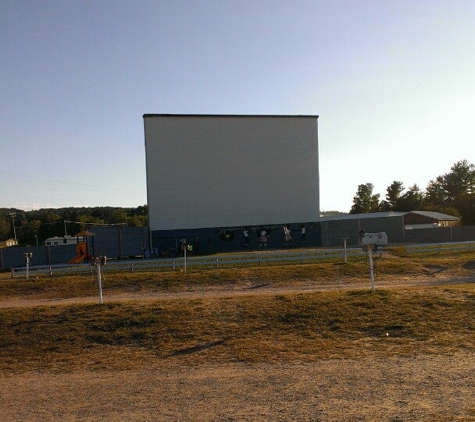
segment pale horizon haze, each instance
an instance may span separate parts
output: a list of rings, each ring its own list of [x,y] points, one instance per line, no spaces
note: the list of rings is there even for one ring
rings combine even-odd
[[[463,159],[475,163],[475,126],[472,119],[475,108],[475,2],[471,0],[441,1],[389,0],[198,1],[102,0],[92,1],[0,0],[0,143],[1,159],[0,208],[27,209],[103,206],[136,207],[147,203],[143,114],[319,115],[320,209],[349,212],[359,184],[372,183],[383,200],[391,182],[402,181],[406,189],[416,183],[423,192],[430,180],[449,172],[452,165]]]

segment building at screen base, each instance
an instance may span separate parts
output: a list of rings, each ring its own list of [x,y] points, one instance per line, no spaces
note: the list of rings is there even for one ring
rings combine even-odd
[[[318,224],[320,228],[322,246],[341,246],[343,238],[347,239],[347,244],[352,246],[360,243],[362,232],[371,233],[385,232],[391,245],[409,243],[428,243],[473,240],[475,233],[474,228],[460,227],[460,217],[429,211],[413,211],[407,212],[389,211],[387,212],[379,212],[359,214],[344,214],[322,217]]]
[[[11,238],[4,241],[0,241],[0,248],[5,248],[9,247],[16,246],[18,245],[18,241],[15,239]]]
[[[144,119],[148,207],[152,249],[157,249],[165,255],[181,249],[181,244],[185,242],[193,253],[200,253],[251,248],[287,247],[298,244],[318,245],[320,237],[318,225],[320,200],[319,186],[318,137],[318,116],[232,115],[183,115],[145,114]]]

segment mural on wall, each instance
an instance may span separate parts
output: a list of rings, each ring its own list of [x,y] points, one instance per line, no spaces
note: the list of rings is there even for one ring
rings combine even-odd
[[[284,226],[283,228],[284,242],[285,246],[289,246],[292,245],[292,240],[291,231],[288,225]]]
[[[307,242],[306,229],[305,225],[302,224],[300,225],[301,233],[300,239],[302,244],[305,244]]]
[[[259,247],[267,247],[268,237],[271,234],[264,228],[258,231],[258,237]]]
[[[292,227],[291,223],[281,226],[265,226],[258,228],[245,227],[240,229],[223,229],[214,232],[218,235],[220,241],[228,242],[235,241],[237,232],[242,233],[242,244],[244,248],[251,248],[254,243],[251,238],[251,234],[255,233],[257,241],[256,246],[260,248],[285,246],[286,247],[296,246],[292,232],[299,233],[300,245],[305,245],[307,242],[307,230],[305,224],[296,224]],[[280,231],[281,235],[276,237],[271,241],[271,233],[274,231]]]
[[[219,233],[219,235],[220,239],[226,241],[230,241],[234,239],[234,232],[236,231],[230,230],[221,230]]]
[[[249,229],[247,228],[246,228],[243,230],[244,246],[247,248],[251,247],[250,246]]]

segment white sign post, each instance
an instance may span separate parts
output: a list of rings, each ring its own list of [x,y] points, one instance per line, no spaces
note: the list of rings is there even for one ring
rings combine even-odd
[[[187,250],[188,248],[186,244],[184,247],[184,270],[186,273],[187,269]]]
[[[363,249],[367,251],[368,254],[370,271],[371,287],[372,292],[376,291],[375,290],[374,273],[374,268],[373,251],[377,251],[376,250],[378,246],[386,246],[388,243],[388,239],[387,234],[383,232],[377,233],[365,233],[361,240],[363,245]]]
[[[102,283],[102,266],[106,264],[107,260],[106,256],[101,256],[103,257],[97,258],[95,260],[97,274],[98,286],[99,302],[102,306],[103,302]]]
[[[26,259],[26,277],[27,281],[29,279],[29,275],[30,259],[33,255],[33,253],[29,252],[25,253],[24,254],[24,255]]]
[[[347,263],[347,241],[350,239],[348,238],[342,238],[344,245],[344,262]]]
[[[99,260],[98,262],[96,262],[97,275],[98,283],[99,303],[102,305],[103,304],[102,285],[102,273],[101,264]]]
[[[186,241],[186,239],[181,239],[181,251],[183,252],[184,262],[184,270],[186,273],[187,269],[187,255],[188,245]]]
[[[371,285],[371,289],[374,294],[375,291],[374,272],[373,249],[374,245],[368,245],[368,253],[369,259],[370,275]]]

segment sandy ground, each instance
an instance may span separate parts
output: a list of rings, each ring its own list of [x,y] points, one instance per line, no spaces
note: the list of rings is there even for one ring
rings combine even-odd
[[[309,363],[248,364],[237,362],[224,364],[182,365],[178,358],[169,359],[166,365],[153,363],[141,369],[122,371],[115,370],[79,371],[68,373],[32,372],[17,374],[0,374],[0,421],[6,421],[248,421],[475,421],[475,351],[455,349],[453,354],[382,358],[377,355],[360,359],[330,359]],[[4,307],[16,307],[66,303],[71,300],[46,301],[29,301],[12,299],[2,303]],[[111,300],[157,299],[157,295],[129,295],[105,297],[106,301]],[[275,294],[277,290],[263,285],[263,289],[244,289],[234,294]],[[230,294],[230,292],[188,292],[185,296]],[[98,298],[91,297],[72,300],[70,302],[94,301]],[[310,290],[319,290],[314,284]],[[408,284],[420,284],[416,281]]]
[[[256,295],[270,295],[294,293],[303,293],[345,290],[370,289],[371,285],[370,280],[354,280],[350,281],[342,280],[324,283],[320,283],[310,280],[305,280],[282,286],[271,283],[256,285],[252,282],[237,286],[231,283],[225,283],[221,285],[205,286],[196,286],[185,291],[174,292],[162,291],[115,292],[104,289],[102,299],[104,303],[131,301],[147,301],[209,298],[216,297],[230,297]],[[408,277],[386,277],[375,282],[375,289],[394,289],[423,286],[457,284],[475,282],[475,276],[439,276],[431,275],[427,277],[416,278]],[[69,305],[76,304],[99,303],[99,295],[67,298],[37,298],[13,297],[3,298],[0,302],[0,308],[15,308],[39,306]]]
[[[0,378],[1,421],[229,421],[475,421],[475,353],[470,351],[453,355],[354,360],[324,360],[310,364],[261,364],[253,366],[239,363],[185,367],[172,363],[166,368],[150,368],[145,370],[94,372],[78,372],[67,374],[29,374],[13,375]]]

